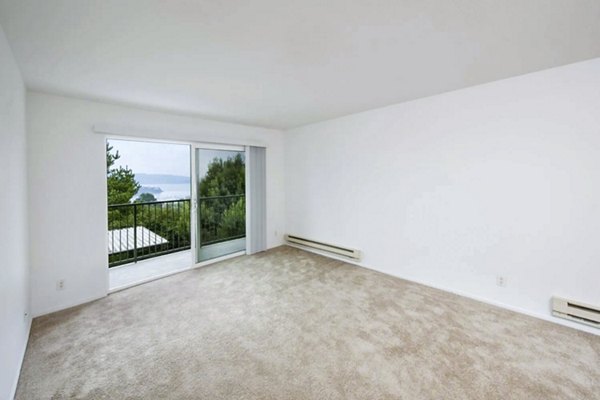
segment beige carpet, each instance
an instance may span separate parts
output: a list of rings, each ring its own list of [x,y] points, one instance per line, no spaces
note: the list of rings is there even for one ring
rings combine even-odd
[[[242,257],[181,274],[123,291],[93,303],[35,319],[18,389],[17,399],[431,399],[600,399],[600,337],[573,330],[288,247],[281,247],[256,256]]]

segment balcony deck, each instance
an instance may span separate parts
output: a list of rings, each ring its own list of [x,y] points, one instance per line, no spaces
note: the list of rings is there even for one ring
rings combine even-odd
[[[109,292],[113,292],[117,291],[179,272],[189,268],[193,265],[191,250],[182,251],[132,263],[110,268],[109,271]]]

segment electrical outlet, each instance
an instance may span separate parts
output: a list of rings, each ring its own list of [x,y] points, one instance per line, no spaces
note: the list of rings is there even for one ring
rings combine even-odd
[[[508,286],[507,285],[507,281],[506,277],[502,276],[497,276],[496,278],[496,282],[497,286],[504,287]]]
[[[57,291],[61,291],[64,290],[65,286],[65,280],[63,279],[61,279],[57,281],[56,285],[56,289]]]
[[[277,237],[278,236],[278,232],[276,229],[274,232],[274,236]]]

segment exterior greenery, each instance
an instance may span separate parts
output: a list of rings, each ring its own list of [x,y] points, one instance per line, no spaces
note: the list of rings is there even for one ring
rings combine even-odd
[[[143,193],[139,195],[135,201],[135,202],[139,203],[152,202],[156,202],[157,200],[153,194],[149,193]]]
[[[226,159],[216,158],[209,163],[206,175],[201,180],[198,185],[199,201],[199,212],[200,240],[202,244],[208,244],[245,236],[245,165],[243,156],[239,153],[234,156]]]
[[[107,184],[108,205],[129,203],[131,198],[133,198],[141,186],[135,179],[135,176],[132,170],[127,167],[114,168],[114,162],[120,158],[118,151],[113,153],[113,149],[107,141],[106,146]]]

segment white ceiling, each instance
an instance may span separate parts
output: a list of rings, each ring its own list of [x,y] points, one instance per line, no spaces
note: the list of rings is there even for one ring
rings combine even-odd
[[[600,56],[600,0],[178,0],[0,0],[0,22],[11,44],[27,85],[31,89],[198,115],[209,118],[270,127],[287,128],[560,65]]]

